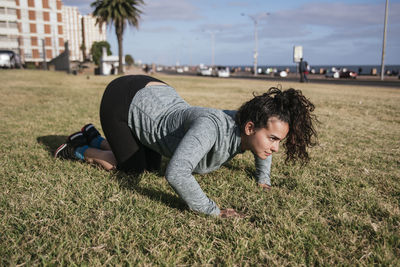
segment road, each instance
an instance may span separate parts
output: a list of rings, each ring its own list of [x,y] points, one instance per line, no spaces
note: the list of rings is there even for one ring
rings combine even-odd
[[[376,76],[359,76],[355,79],[343,79],[326,78],[322,75],[308,75],[309,81],[311,83],[331,84],[344,85],[356,85],[367,86],[386,87],[390,87],[400,89],[400,80],[396,77],[385,77],[384,81],[380,81],[380,77]],[[258,79],[263,80],[274,81],[279,82],[288,81],[292,82],[299,81],[299,77],[295,74],[291,74],[284,78],[280,77],[276,77],[267,75],[262,75],[254,76],[248,73],[242,72],[232,74],[230,78],[220,78],[223,79]],[[163,71],[162,73],[173,75],[196,75],[196,73],[184,72],[186,73],[177,73],[174,71]]]

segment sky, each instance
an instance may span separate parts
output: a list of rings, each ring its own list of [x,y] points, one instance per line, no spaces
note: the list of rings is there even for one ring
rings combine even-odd
[[[255,24],[252,18],[256,18],[258,38],[258,65],[293,65],[293,46],[303,46],[303,58],[311,65],[361,65],[368,64],[381,65],[385,10],[385,0],[351,0],[343,1],[321,0],[285,0],[281,1],[263,0],[144,0],[145,4],[138,7],[142,12],[138,29],[129,26],[124,32],[123,53],[132,55],[136,62],[153,63],[167,65],[186,65],[211,64],[213,60],[216,65],[253,65],[255,42]],[[389,7],[385,59],[385,64],[400,65],[400,0],[389,0]],[[63,0],[64,5],[77,6],[83,16],[94,11],[89,5],[95,0]],[[118,45],[114,29],[111,24],[107,29],[107,41],[111,44],[112,55],[118,55]]]

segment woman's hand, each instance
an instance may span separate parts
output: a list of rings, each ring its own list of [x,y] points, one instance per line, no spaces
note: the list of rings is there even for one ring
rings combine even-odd
[[[259,182],[258,186],[262,188],[264,191],[268,191],[271,190],[271,186],[270,186],[266,184],[260,184]]]
[[[220,215],[218,215],[222,218],[235,217],[240,218],[244,218],[245,216],[244,214],[236,212],[234,209],[224,209],[220,211]]]

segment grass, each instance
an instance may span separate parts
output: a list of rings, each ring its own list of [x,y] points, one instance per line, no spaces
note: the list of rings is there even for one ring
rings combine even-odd
[[[206,217],[189,211],[170,187],[161,173],[145,173],[136,178],[119,172],[109,173],[94,166],[82,163],[54,160],[51,154],[67,135],[78,130],[86,123],[92,122],[100,128],[98,109],[104,88],[114,77],[74,76],[62,73],[22,70],[14,71],[2,70],[0,92],[0,265],[194,265],[357,265],[400,265],[400,93],[398,89],[319,84],[281,83],[282,88],[298,88],[315,103],[317,115],[321,123],[318,127],[320,145],[311,150],[312,160],[308,166],[284,165],[281,151],[273,160],[272,180],[273,190],[266,192],[260,190],[250,176],[254,168],[250,153],[237,156],[228,166],[209,174],[196,176],[204,191],[223,208],[234,208],[246,214],[245,219],[222,219]],[[251,97],[252,92],[262,92],[277,83],[264,81],[168,76],[158,76],[175,87],[181,96],[191,104],[226,109],[234,109]]]

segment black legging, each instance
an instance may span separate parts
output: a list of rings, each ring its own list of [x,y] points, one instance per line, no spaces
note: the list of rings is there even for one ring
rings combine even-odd
[[[135,137],[131,129],[128,125],[128,116],[129,108],[133,98],[138,91],[146,86],[150,82],[154,81],[159,82],[163,82],[153,77],[142,75],[128,75],[113,80],[107,87],[103,95],[100,107],[100,121],[106,138],[116,158],[118,164],[117,168],[124,171],[141,173],[145,170],[159,170],[161,162],[161,155],[141,144],[139,140]]]

